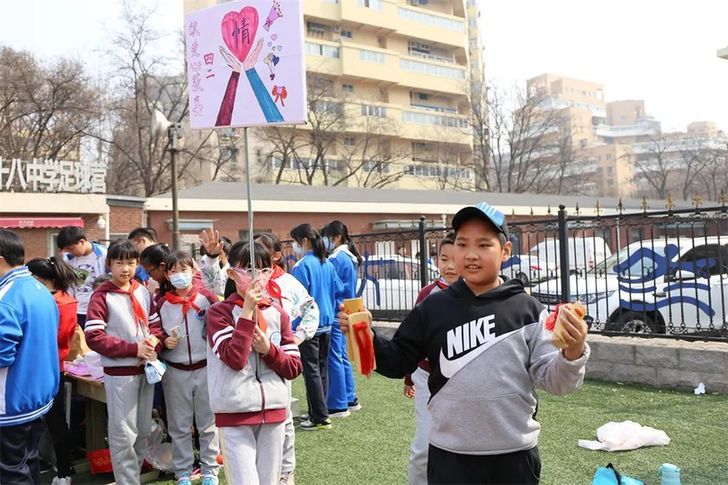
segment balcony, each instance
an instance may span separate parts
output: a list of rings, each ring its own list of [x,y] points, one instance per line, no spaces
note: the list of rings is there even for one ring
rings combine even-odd
[[[402,56],[399,61],[400,72],[399,81],[401,85],[427,90],[433,90],[452,94],[463,95],[467,94],[467,67],[454,64],[449,64],[430,61],[419,58],[406,56]]]
[[[306,55],[306,69],[313,72],[336,76],[342,75],[341,47],[338,43],[326,41],[311,41],[307,40],[305,43]]]
[[[457,47],[466,47],[468,43],[464,18],[444,14],[416,7],[398,5],[397,14],[399,20],[397,31],[406,36],[436,41],[439,43]]]

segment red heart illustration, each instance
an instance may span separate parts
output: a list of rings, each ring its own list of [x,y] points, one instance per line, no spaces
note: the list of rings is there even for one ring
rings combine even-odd
[[[227,13],[223,18],[221,22],[221,31],[224,42],[233,55],[237,57],[241,62],[244,62],[250,50],[256,35],[258,24],[258,12],[253,6],[246,6],[239,12],[232,11]]]

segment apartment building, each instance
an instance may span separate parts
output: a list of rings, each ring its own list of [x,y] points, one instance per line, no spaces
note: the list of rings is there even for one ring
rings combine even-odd
[[[279,148],[287,140],[274,140],[270,133],[260,129],[250,130],[249,154],[256,182],[301,183],[303,173],[306,183],[337,183],[343,186],[384,186],[400,188],[441,188],[472,185],[472,136],[469,126],[468,83],[473,72],[483,73],[477,21],[467,17],[478,13],[474,0],[467,5],[461,0],[304,0],[306,66],[309,83],[309,107],[322,122],[275,132],[276,137],[296,139],[289,153]],[[218,0],[184,0],[185,12],[224,3]]]

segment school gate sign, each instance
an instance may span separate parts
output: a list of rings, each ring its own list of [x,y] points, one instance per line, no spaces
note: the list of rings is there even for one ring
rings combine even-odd
[[[63,161],[48,159],[34,159],[30,161],[24,161],[16,158],[6,159],[0,157],[0,192],[35,192],[58,193],[106,193],[106,167],[104,163],[84,161]]]

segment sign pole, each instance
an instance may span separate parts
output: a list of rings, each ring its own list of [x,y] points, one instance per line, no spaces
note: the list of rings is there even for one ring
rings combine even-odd
[[[246,175],[247,193],[247,203],[248,225],[249,239],[251,276],[255,279],[255,262],[254,239],[254,214],[252,204],[252,194],[251,179],[249,155],[249,148],[248,129],[246,126],[243,130],[244,146],[244,154]]]

